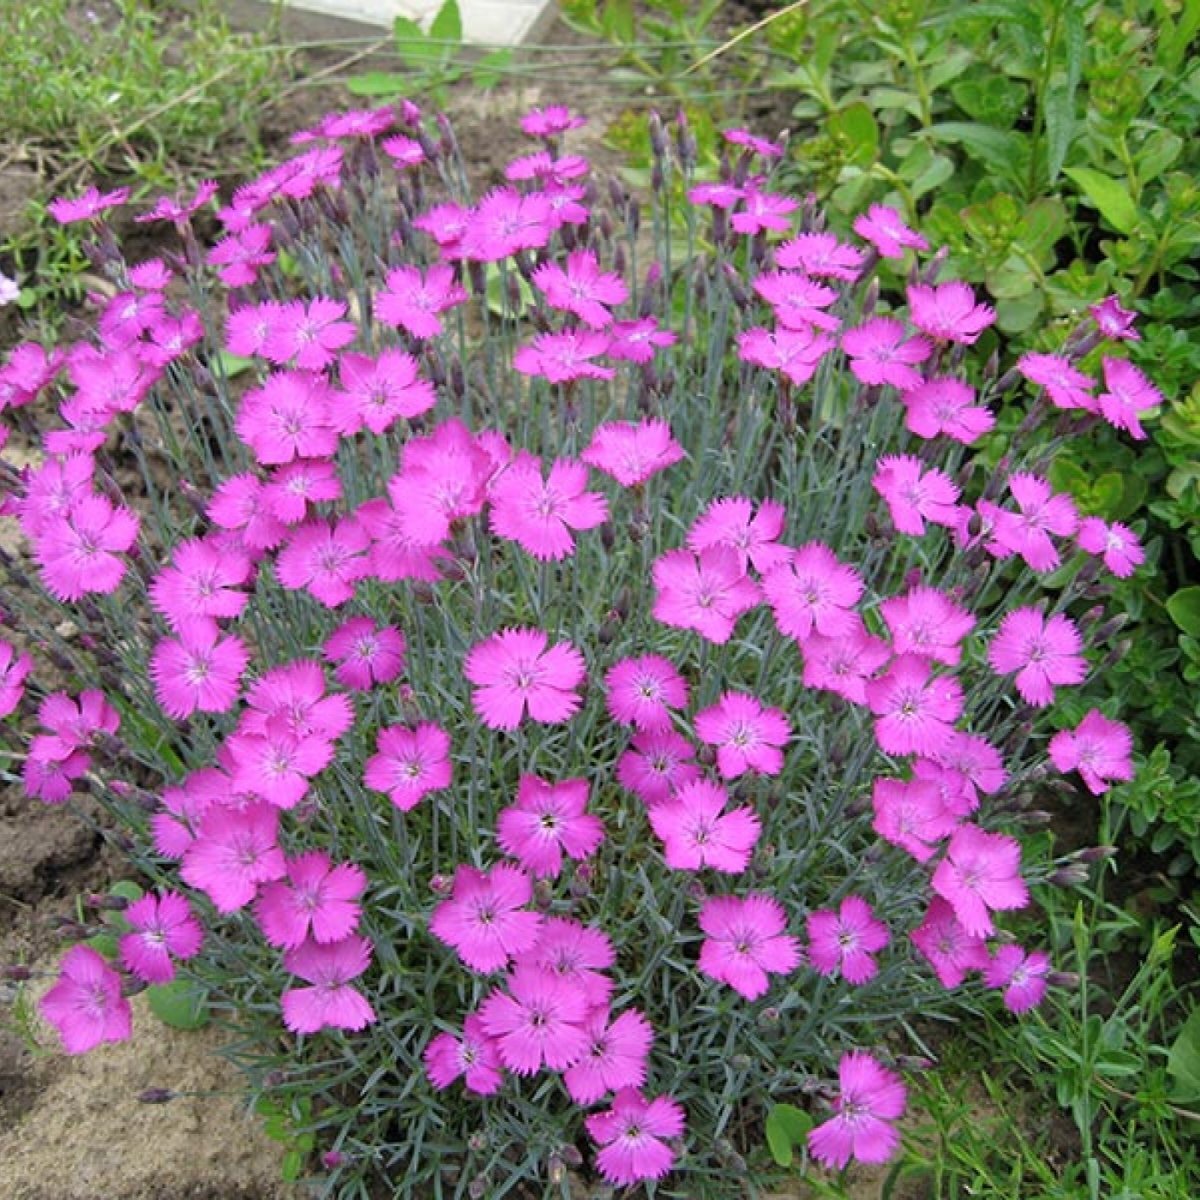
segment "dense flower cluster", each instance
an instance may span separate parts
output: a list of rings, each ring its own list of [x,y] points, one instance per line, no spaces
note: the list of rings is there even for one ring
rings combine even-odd
[[[224,233],[205,251],[190,222],[216,192],[160,203],[143,218],[172,223],[184,244],[178,259],[108,264],[116,282],[89,340],[65,349],[19,346],[0,369],[0,408],[57,402],[57,420],[7,498],[48,595],[102,621],[145,601],[120,649],[132,679],[43,699],[23,770],[28,794],[56,804],[153,729],[172,729],[173,754],[140,753],[163,775],[149,825],[156,870],[187,888],[149,894],[126,911],[120,964],[147,984],[164,983],[208,946],[196,913],[258,940],[261,970],[295,978],[276,992],[284,1029],[373,1047],[371,1030],[426,1013],[419,1054],[428,1087],[490,1097],[534,1074],[556,1075],[595,1147],[595,1168],[617,1186],[664,1177],[689,1153],[684,1066],[720,1053],[661,1047],[676,990],[704,1019],[825,980],[865,1005],[886,986],[913,1009],[974,977],[1017,1013],[1036,1005],[1049,982],[1049,958],[1000,936],[996,918],[1030,903],[1020,846],[996,801],[1033,772],[1075,771],[1094,794],[1132,776],[1129,731],[1096,709],[1026,751],[1006,735],[1089,676],[1084,617],[1065,610],[1083,591],[1038,594],[1039,583],[1069,559],[1084,579],[1132,573],[1143,557],[1135,534],[1053,491],[1042,463],[998,471],[981,487],[957,467],[994,428],[996,392],[960,366],[996,319],[965,284],[914,272],[882,314],[862,302],[881,259],[910,260],[929,247],[890,207],[874,205],[844,241],[769,182],[779,146],[734,130],[723,178],[690,189],[718,265],[703,287],[727,340],[720,345],[660,263],[635,280],[583,183],[589,165],[560,142],[581,120],[563,108],[532,112],[522,126],[542,147],[510,164],[505,183],[473,204],[446,184],[452,145],[406,105],[328,118],[299,138],[300,154],[239,189],[217,215]],[[906,1086],[874,1055],[818,1031],[813,1070],[840,1078],[833,1116],[811,1132],[810,1153],[828,1166],[884,1161],[896,1151]],[[1142,435],[1139,417],[1160,398],[1123,358],[1103,357],[1104,389],[1067,355],[1026,355],[1016,369],[1053,407]],[[130,1034],[117,968],[81,946],[41,1004],[71,1053]],[[118,431],[147,429],[150,413],[196,466],[169,521],[150,520],[119,495],[110,462]],[[313,281],[303,263],[324,261],[323,229],[357,212],[368,274],[346,253]],[[17,709],[33,665],[29,655],[0,642],[0,717]],[[91,194],[52,207],[58,220],[100,223],[126,196]],[[400,199],[401,225],[382,232],[370,185],[382,176]],[[228,306],[219,328],[185,300],[184,278]],[[981,586],[992,577],[1020,582],[1007,609]],[[811,390],[812,442],[797,432],[796,402]],[[679,385],[669,361],[708,357]],[[231,355],[248,371],[236,389],[221,371]],[[198,413],[222,443],[210,450]]]

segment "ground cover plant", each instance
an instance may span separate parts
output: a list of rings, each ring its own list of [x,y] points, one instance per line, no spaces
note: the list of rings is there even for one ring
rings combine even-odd
[[[40,459],[6,483],[30,556],[5,555],[11,610],[47,618],[5,652],[5,702],[12,774],[47,804],[87,790],[104,804],[154,890],[105,903],[107,929],[70,951],[39,1006],[72,1053],[131,1035],[124,992],[137,985],[229,1024],[263,1110],[321,1157],[325,1195],[367,1195],[384,1180],[407,1195],[566,1194],[574,1170],[676,1196],[728,1196],[766,1163],[771,1112],[800,1155],[828,1168],[890,1160],[929,1019],[952,1020],[983,994],[1013,1014],[1032,1010],[1057,978],[1034,923],[1025,946],[1004,931],[1036,881],[1072,883],[1091,856],[1022,862],[1021,832],[1063,776],[1097,796],[1132,778],[1131,739],[1112,706],[1071,705],[1069,693],[1111,657],[1105,580],[1135,573],[1143,553],[1131,529],[1081,514],[1043,475],[1058,446],[1099,419],[1132,434],[1161,397],[1123,354],[1132,319],[1110,298],[1083,316],[1061,358],[992,368],[995,315],[892,208],[872,206],[844,239],[823,231],[820,212],[772,186],[780,146],[730,130],[720,179],[699,182],[689,125],[651,123],[655,192],[647,202],[600,178],[563,141],[582,118],[557,107],[528,114],[529,153],[509,163],[507,184],[476,197],[463,177],[451,128],[408,105],[329,116],[297,137],[297,154],[228,198],[213,245],[195,233],[211,189],[160,199],[146,215],[178,231],[176,253],[129,262],[108,223],[127,196],[94,190],[54,202],[56,220],[87,227],[113,290],[75,344],[18,346],[0,372],[13,431]],[[1002,464],[975,460],[1001,394],[1027,411]],[[1103,378],[1077,379],[1072,361],[1103,342]],[[881,263],[904,262],[907,284],[881,293]]]

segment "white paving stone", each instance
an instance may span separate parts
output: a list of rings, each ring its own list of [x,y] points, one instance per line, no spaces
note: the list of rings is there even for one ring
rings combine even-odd
[[[515,46],[531,36],[535,27],[553,6],[553,0],[459,0],[465,42],[472,45],[493,46]],[[419,21],[425,29],[441,6],[441,0],[284,0],[286,8],[297,9],[371,26],[389,28],[398,15]]]

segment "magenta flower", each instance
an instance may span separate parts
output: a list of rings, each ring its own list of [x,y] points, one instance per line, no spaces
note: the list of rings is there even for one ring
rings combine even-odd
[[[1087,553],[1102,556],[1106,568],[1119,578],[1129,578],[1145,559],[1145,555],[1137,535],[1128,527],[1118,522],[1108,523],[1097,517],[1087,517],[1081,520],[1076,536],[1077,544]]]
[[[129,197],[130,189],[126,187],[103,193],[93,186],[75,198],[56,197],[47,204],[47,210],[58,223],[63,225],[85,220],[93,221],[102,213],[109,209],[123,205]]]
[[[976,624],[975,618],[967,611],[954,603],[946,594],[934,588],[919,585],[912,587],[905,595],[886,598],[880,605],[880,611],[888,628],[896,654],[912,653],[953,667],[961,660],[961,642]]]
[[[604,826],[598,818],[585,812],[589,788],[585,779],[570,779],[552,783],[531,775],[523,775],[520,780],[516,804],[501,811],[497,824],[497,841],[503,851],[515,859],[535,877],[555,877],[561,872],[563,855],[576,860],[587,858],[597,850],[604,838]]]
[[[1098,408],[1106,421],[1116,428],[1126,430],[1135,440],[1144,440],[1147,436],[1139,420],[1140,414],[1159,407],[1164,403],[1164,398],[1144,374],[1126,360],[1104,357],[1102,361],[1106,390],[1097,397]]]
[[[885,840],[905,850],[921,863],[927,862],[933,855],[936,846],[958,826],[958,814],[944,803],[942,789],[929,779],[917,777],[907,781],[889,778],[876,779],[873,786],[872,799],[875,816],[872,828]]]
[[[792,733],[787,718],[780,709],[764,708],[756,696],[727,690],[717,704],[697,713],[694,720],[695,732],[700,741],[717,748],[717,764],[723,779],[734,779],[749,771],[768,776],[779,775],[784,763],[783,747]]]
[[[115,735],[119,728],[120,720],[118,712],[108,701],[104,693],[97,689],[85,689],[75,699],[64,692],[55,692],[45,698],[39,707],[38,718],[65,751],[93,746],[99,735]]]
[[[520,127],[525,134],[534,137],[549,137],[584,126],[587,122],[585,117],[572,113],[568,107],[563,105],[551,105],[544,107],[534,107],[520,118]]]
[[[140,979],[152,985],[171,981],[176,974],[174,959],[186,960],[195,956],[202,947],[203,932],[186,899],[176,891],[167,891],[157,895],[150,893],[133,902],[122,914],[132,931],[120,937],[119,950],[123,964]]]
[[[627,1010],[613,1019],[606,1004],[593,1009],[584,1025],[588,1045],[582,1057],[564,1072],[564,1083],[572,1099],[579,1105],[585,1106],[595,1103],[608,1093],[631,1087],[639,1087],[644,1083],[647,1072],[646,1062],[654,1035],[649,1021],[637,1010]]]
[[[807,232],[775,247],[774,262],[779,268],[802,271],[815,278],[831,278],[852,282],[858,278],[865,260],[863,252],[848,244],[840,241],[831,233]]]
[[[1070,496],[1054,493],[1045,479],[1026,473],[1015,473],[1008,479],[1008,487],[1020,510],[1017,514],[980,501],[979,508],[982,514],[993,521],[992,540],[986,548],[999,558],[1015,553],[1020,556],[1032,570],[1041,573],[1054,570],[1060,565],[1061,556],[1050,535],[1066,537],[1076,533],[1080,519]]]
[[[666,801],[678,788],[700,777],[700,768],[694,761],[696,748],[672,728],[642,730],[632,738],[631,749],[622,754],[617,763],[617,778],[619,783],[649,806]]]
[[[653,360],[656,348],[674,345],[679,336],[672,331],[661,329],[655,317],[637,319],[614,322],[608,330],[611,340],[606,354],[612,359],[646,365]]]
[[[836,332],[840,324],[839,318],[823,310],[839,299],[837,290],[809,278],[801,272],[776,271],[758,275],[753,282],[754,291],[770,304],[776,320],[786,330],[822,329],[828,332]]]
[[[905,423],[907,428],[920,437],[928,439],[943,435],[964,445],[971,445],[995,426],[995,418],[987,408],[974,404],[975,390],[969,385],[954,378],[936,378],[922,382],[904,393],[902,398],[906,411]]]
[[[908,227],[895,209],[883,205],[875,204],[869,208],[867,213],[858,217],[853,224],[854,232],[871,243],[883,258],[903,258],[905,248],[928,250],[930,245],[923,236]]]
[[[419,376],[417,362],[412,356],[397,349],[385,349],[375,356],[345,352],[339,358],[339,375],[345,407],[334,412],[334,421],[340,433],[352,433],[363,427],[376,435],[384,433],[400,418],[411,419],[432,409],[436,402],[436,394],[431,383]]]
[[[1089,312],[1101,333],[1110,340],[1141,340],[1140,335],[1133,327],[1138,315],[1135,311],[1127,310],[1122,307],[1117,296],[1111,295],[1097,305],[1090,306]]]
[[[9,715],[18,707],[25,691],[25,680],[31,672],[34,664],[31,656],[25,652],[18,654],[12,644],[0,638],[0,719]]]
[[[977,790],[986,794],[993,794],[1003,787],[1008,778],[1000,752],[982,736],[955,730],[933,756],[938,765],[953,772],[957,778],[959,787],[972,793]],[[919,774],[922,765],[919,761],[916,765]]]
[[[875,733],[878,744],[886,753],[894,755],[933,754],[953,732],[952,725],[962,713],[964,701],[961,685],[954,677],[934,675],[928,661],[913,654],[903,654],[895,658],[884,675],[866,684],[867,703],[876,717]]]
[[[669,660],[657,655],[645,655],[635,658],[624,658],[610,668],[605,677],[608,712],[620,723],[633,726],[640,730],[667,728],[671,727],[671,709],[683,709],[688,703],[688,687],[683,677]]]
[[[281,997],[284,1025],[293,1032],[311,1034],[326,1028],[359,1031],[377,1020],[369,1001],[349,983],[369,968],[373,946],[369,940],[359,935],[351,935],[340,940],[323,944],[309,941],[285,953],[284,968],[314,986],[285,990]]]
[[[417,267],[399,267],[388,271],[385,289],[375,294],[373,305],[374,315],[378,320],[394,327],[402,327],[415,338],[425,339],[441,335],[444,327],[440,314],[465,302],[468,294],[456,281],[453,267],[447,264],[435,264],[423,272]]]
[[[132,1032],[132,1011],[128,1001],[122,995],[122,978],[95,949],[85,945],[77,945],[68,951],[61,963],[58,981],[45,994],[39,1002],[39,1009],[45,1019],[57,1029],[67,1054],[83,1054],[104,1042],[121,1042],[129,1039]]]
[[[782,504],[769,500],[760,501],[756,511],[753,500],[741,496],[713,500],[693,524],[687,538],[687,547],[697,554],[714,547],[722,546],[738,550],[744,572],[751,566],[761,574],[790,560],[793,550],[779,543],[786,523],[786,511]]]
[[[307,371],[320,371],[334,361],[337,351],[354,340],[358,332],[354,321],[344,320],[347,310],[347,303],[324,297],[317,297],[307,302],[297,300],[284,304],[276,315],[262,350],[265,357],[277,364],[292,362],[296,368]]]
[[[379,626],[369,617],[355,617],[341,624],[326,641],[323,648],[326,659],[336,664],[334,676],[341,685],[356,690],[367,691],[377,685],[389,683],[399,676],[404,668],[406,645],[403,633],[391,626]]]
[[[451,743],[450,735],[437,724],[424,722],[411,729],[399,724],[378,730],[377,753],[367,761],[364,773],[364,786],[388,795],[394,805],[402,811],[411,811],[427,793],[449,787],[452,777],[452,766],[449,755]]]
[[[257,476],[250,473],[243,473],[228,478],[217,487],[209,502],[206,514],[219,528],[238,534],[249,551],[261,551],[278,546],[287,535],[287,527],[274,516],[266,505],[264,484]]]
[[[873,954],[887,946],[890,936],[887,926],[875,918],[869,904],[860,897],[851,894],[843,900],[838,911],[820,910],[810,913],[807,920],[809,940],[808,961],[817,972],[826,976],[840,974],[851,985],[862,985],[876,976],[878,967]]]
[[[333,522],[321,518],[298,526],[278,553],[275,570],[279,584],[289,590],[305,590],[327,608],[334,608],[353,598],[356,583],[369,572],[370,536],[354,516],[347,516]]]
[[[892,1122],[904,1114],[907,1096],[905,1087],[899,1076],[883,1067],[869,1054],[858,1050],[842,1055],[838,1067],[840,1090],[834,1104],[837,1115],[808,1132],[808,1144],[811,1155],[825,1166],[842,1169],[852,1160],[867,1163],[881,1163],[890,1160],[899,1145],[899,1135]]]
[[[620,484],[630,487],[642,484],[654,474],[681,460],[685,456],[682,447],[674,440],[669,425],[663,420],[645,419],[636,425],[628,422],[610,422],[597,427],[589,444],[580,456],[583,461],[613,477]]]
[[[532,883],[524,870],[500,864],[487,873],[464,865],[455,872],[452,895],[435,909],[430,920],[430,932],[445,944],[455,949],[464,963],[473,970],[486,974],[504,968],[512,957],[527,953],[537,942],[542,919],[539,913],[525,910],[533,895]]]
[[[619,1186],[631,1185],[647,1179],[659,1179],[668,1173],[674,1164],[677,1153],[663,1140],[681,1137],[685,1124],[685,1115],[681,1106],[670,1097],[658,1097],[648,1102],[636,1088],[622,1088],[615,1096],[610,1110],[589,1115],[585,1120],[589,1135],[602,1148],[596,1156],[596,1167],[608,1181]]]
[[[262,492],[262,499],[269,512],[288,527],[300,524],[308,517],[310,506],[340,499],[342,495],[341,483],[334,463],[329,460],[302,459],[275,467]]]
[[[251,223],[220,239],[207,255],[206,262],[217,266],[220,279],[230,287],[243,287],[254,283],[258,276],[258,268],[274,262],[277,256],[270,248],[273,232],[270,225]]]
[[[828,637],[818,633],[810,634],[803,644],[803,681],[806,686],[830,691],[858,705],[866,705],[866,684],[893,654],[886,642],[869,634],[861,619],[855,613],[855,623],[849,632],[837,637]]]
[[[332,426],[333,392],[324,377],[313,372],[293,370],[275,372],[260,386],[249,391],[242,398],[235,424],[237,434],[254,453],[258,462],[266,466],[288,463],[297,458],[322,458],[330,456],[337,450],[338,438]]]
[[[1107,791],[1112,782],[1127,782],[1133,778],[1132,751],[1132,736],[1127,726],[1120,722],[1109,720],[1097,709],[1092,708],[1074,731],[1063,730],[1055,734],[1048,745],[1048,753],[1055,767],[1065,773],[1076,768],[1091,794],[1100,795]]]
[[[984,983],[989,987],[1003,990],[1003,1001],[1006,1008],[1014,1014],[1021,1014],[1039,1005],[1046,993],[1051,962],[1048,955],[1040,951],[1026,952],[1020,945],[1008,944],[999,947],[983,969]]]
[[[487,194],[472,212],[462,236],[461,249],[463,256],[482,262],[496,262],[522,250],[539,248],[548,242],[551,232],[549,204],[544,197],[536,193],[522,194],[511,188],[498,188]]]
[[[74,602],[91,593],[110,594],[121,584],[127,564],[118,556],[129,551],[136,541],[140,526],[139,518],[132,510],[115,506],[103,495],[87,495],[76,500],[66,515],[51,522],[43,529],[35,549],[35,553],[46,588],[59,601]]]
[[[548,724],[567,722],[581,706],[583,700],[576,690],[587,674],[583,656],[570,643],[561,642],[547,648],[547,633],[537,629],[513,628],[504,630],[477,644],[468,654],[464,663],[464,676],[476,686],[472,694],[473,703],[484,724],[492,729],[515,730],[526,713],[533,720]]]
[[[872,485],[888,504],[892,520],[898,531],[915,536],[924,536],[926,522],[953,528],[957,525],[959,490],[947,474],[936,468],[926,470],[919,459],[905,455],[886,455],[879,458]]]
[[[943,987],[947,989],[958,987],[966,977],[969,971],[985,969],[991,961],[983,936],[968,933],[958,921],[953,906],[940,896],[933,896],[921,925],[910,933],[910,940],[932,967]]]
[[[988,661],[997,674],[1016,672],[1015,682],[1022,699],[1036,707],[1045,707],[1054,701],[1054,686],[1079,684],[1087,675],[1087,662],[1080,654],[1082,640],[1073,621],[1060,613],[1046,618],[1038,609],[1023,607],[1006,614],[988,648]]]
[[[251,564],[247,557],[220,550],[209,539],[189,539],[174,546],[171,558],[172,565],[159,571],[149,589],[151,603],[176,629],[197,618],[233,618],[241,614],[249,600],[248,595],[239,590],[250,578]]]
[[[209,805],[204,811],[197,836],[187,847],[183,855],[180,876],[185,883],[206,893],[220,913],[234,912],[253,900],[260,884],[283,878],[286,873],[286,863],[278,844],[279,809],[257,800],[235,809],[219,803]]]
[[[342,694],[325,695],[326,678],[319,661],[304,659],[273,668],[260,677],[249,689],[246,698],[247,710],[243,715],[239,731],[271,739],[282,735],[301,739],[314,736],[324,741],[334,741],[349,729],[354,720],[354,709],[348,698]]]
[[[977,303],[969,285],[959,282],[950,282],[940,285],[909,284],[907,290],[911,323],[934,340],[969,345],[973,344],[984,330],[995,322],[995,311],[989,306]]]
[[[587,997],[576,983],[533,965],[518,964],[506,979],[508,991],[496,988],[480,1007],[479,1013],[483,1030],[495,1040],[499,1056],[504,1066],[519,1075],[531,1075],[544,1066],[561,1072],[581,1059],[588,1049],[588,1034],[585,1027],[589,1013]]]
[[[783,328],[772,331],[758,326],[738,334],[738,351],[740,359],[766,369],[779,371],[796,387],[802,386],[812,378],[824,355],[836,346],[833,338],[810,325],[798,330]]]
[[[192,622],[175,638],[162,639],[156,644],[149,667],[156,698],[166,714],[176,720],[184,719],[196,711],[215,713],[230,711],[236,703],[240,690],[240,679],[250,660],[249,650],[241,639],[233,635],[222,637],[215,623]]]
[[[601,930],[581,924],[572,918],[548,917],[543,920],[536,943],[532,950],[522,955],[522,961],[545,969],[578,985],[585,994],[590,1008],[607,1008],[614,986],[612,978],[602,973],[614,965],[616,954],[612,942]]]
[[[1095,385],[1095,380],[1075,369],[1067,358],[1052,354],[1028,353],[1019,358],[1016,365],[1021,375],[1031,382],[1044,388],[1054,406],[1065,410],[1080,409],[1093,412],[1097,410],[1097,402],[1091,390]]]
[[[575,250],[569,254],[565,269],[554,262],[545,262],[533,272],[532,282],[545,296],[549,306],[572,313],[590,328],[601,329],[611,324],[613,319],[611,307],[628,300],[628,290],[620,275],[602,272],[596,254],[589,250]]]
[[[513,366],[521,374],[544,377],[552,383],[567,383],[582,378],[613,379],[616,373],[614,368],[600,365],[592,361],[607,351],[610,340],[606,334],[592,331],[575,329],[537,335],[532,344],[519,347],[513,358]]]
[[[786,934],[787,920],[783,907],[772,897],[756,892],[744,897],[726,896],[712,897],[705,901],[699,916],[700,927],[707,936],[701,948],[698,966],[700,972],[731,987],[746,999],[755,1001],[769,989],[769,974],[789,974],[801,960],[800,944],[796,938]]]
[[[503,1082],[503,1069],[495,1040],[486,1034],[479,1013],[472,1013],[466,1018],[461,1036],[445,1033],[439,1034],[431,1040],[423,1055],[427,1076],[432,1084],[441,1091],[449,1087],[461,1076],[467,1090],[479,1095],[490,1095],[499,1090]]]
[[[862,595],[864,586],[862,578],[855,569],[841,562],[829,547],[819,542],[813,542],[796,549],[788,561],[768,571],[762,581],[763,592],[774,613],[777,626],[781,633],[802,642],[815,632],[830,637],[839,637],[852,631],[858,622],[854,606]]]
[[[891,385],[903,391],[918,387],[923,381],[923,375],[916,368],[930,357],[933,348],[929,341],[921,337],[909,337],[902,321],[887,317],[873,317],[860,326],[843,332],[840,345],[850,359],[849,368],[859,381],[869,386]]]
[[[653,610],[654,617],[666,626],[695,630],[707,640],[721,645],[729,640],[738,617],[758,604],[761,598],[758,586],[746,575],[737,552],[727,547],[713,547],[696,555],[686,550],[669,551],[654,562],[653,577],[657,590]]]
[[[742,208],[731,216],[730,223],[733,229],[743,234],[752,235],[770,230],[785,231],[790,228],[789,214],[798,207],[798,201],[787,196],[762,191],[752,184],[744,191]]]
[[[988,833],[973,825],[963,824],[952,834],[946,855],[935,870],[931,882],[933,890],[949,902],[959,922],[969,935],[989,936],[995,931],[991,915],[992,910],[1013,910],[1025,907],[1029,901],[1028,889],[1020,876],[1020,843],[1006,835]]]
[[[571,531],[594,528],[608,520],[607,502],[601,493],[586,491],[588,470],[584,463],[560,459],[551,465],[547,479],[543,479],[540,460],[524,453],[498,474],[491,484],[490,528],[498,536],[515,541],[538,560],[561,560],[574,552],[575,545]]]
[[[672,797],[650,807],[648,813],[653,830],[663,841],[665,863],[673,869],[696,870],[706,867],[729,874],[739,874],[745,870],[761,831],[760,821],[751,808],[744,806],[724,812],[729,795],[721,785],[707,779],[697,779],[679,787]]]
[[[287,860],[286,880],[268,882],[261,888],[255,906],[255,915],[266,939],[271,945],[291,949],[299,946],[309,937],[321,944],[338,941],[352,933],[357,926],[360,914],[359,898],[367,887],[367,877],[360,867],[353,864],[334,865],[323,851],[309,851]]]

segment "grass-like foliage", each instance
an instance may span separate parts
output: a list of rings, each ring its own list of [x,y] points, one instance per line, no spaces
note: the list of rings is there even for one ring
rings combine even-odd
[[[1119,353],[1129,315],[1107,302],[1085,319],[1060,356],[1029,356],[1001,374],[991,309],[939,274],[940,257],[890,209],[875,206],[844,239],[824,231],[817,210],[770,187],[779,147],[732,130],[720,181],[696,184],[689,128],[652,123],[655,190],[649,204],[600,179],[563,143],[580,119],[559,108],[528,115],[531,153],[509,164],[507,185],[471,196],[448,127],[408,105],[330,117],[298,138],[299,155],[240,189],[218,213],[224,236],[202,246],[192,219],[212,194],[162,200],[147,217],[175,225],[179,251],[158,262],[126,262],[109,221],[122,196],[92,192],[51,206],[57,219],[91,227],[96,265],[112,282],[86,335],[69,347],[19,346],[0,372],[0,394],[38,465],[7,473],[9,507],[29,540],[28,560],[7,559],[12,610],[47,617],[33,650],[73,680],[50,696],[28,654],[7,652],[5,707],[32,736],[15,756],[27,793],[58,804],[85,787],[104,802],[156,890],[125,908],[112,957],[77,946],[40,1006],[72,1052],[129,1035],[129,983],[164,987],[179,972],[206,993],[271,1114],[324,1154],[327,1195],[467,1196],[566,1195],[572,1169],[676,1197],[740,1195],[749,1161],[764,1180],[767,1107],[802,1115],[798,1151],[829,1167],[891,1159],[923,1018],[952,1019],[984,987],[1015,1013],[1034,1007],[1054,978],[1046,953],[1021,947],[1001,928],[1036,880],[1078,881],[1080,863],[1022,863],[1019,834],[1051,776],[1068,774],[1096,794],[1131,777],[1129,732],[1110,714],[1054,707],[1110,650],[1103,579],[1133,572],[1142,554],[1132,531],[1081,516],[1042,476],[1061,442],[1103,420],[1131,432],[1157,393]],[[1029,410],[992,470],[975,469],[1000,393]],[[1071,365],[1108,338],[1101,385]]]

